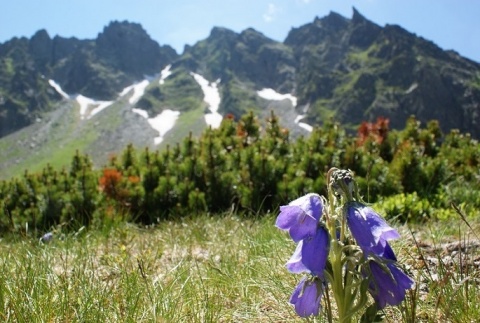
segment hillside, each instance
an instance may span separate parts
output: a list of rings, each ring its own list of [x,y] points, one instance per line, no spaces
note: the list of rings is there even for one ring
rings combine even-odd
[[[251,28],[238,33],[215,26],[207,38],[189,46],[180,55],[168,45],[159,46],[138,23],[112,21],[95,39],[87,40],[57,36],[52,38],[43,29],[30,38],[14,38],[0,45],[0,146],[3,152],[0,161],[1,178],[30,167],[39,168],[46,164],[64,165],[74,149],[90,154],[97,165],[105,163],[110,155],[120,151],[130,142],[139,147],[161,148],[178,142],[191,132],[196,136],[208,126],[217,127],[224,116],[230,115],[237,118],[251,110],[263,120],[274,111],[293,138],[309,134],[312,128],[330,120],[338,121],[354,132],[362,121],[374,121],[378,116],[388,117],[392,128],[402,128],[411,114],[424,124],[433,119],[438,120],[443,133],[456,129],[480,139],[480,64],[465,58],[452,51],[444,51],[433,43],[395,25],[380,26],[370,21],[354,9],[352,19],[333,13],[291,30],[284,42],[275,41]]]

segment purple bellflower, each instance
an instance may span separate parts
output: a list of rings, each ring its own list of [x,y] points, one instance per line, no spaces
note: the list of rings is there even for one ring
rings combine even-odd
[[[383,309],[388,304],[394,306],[400,304],[405,298],[406,290],[411,289],[415,282],[394,264],[396,263],[389,263],[383,264],[389,269],[387,270],[374,261],[370,261],[369,266],[372,276],[372,281],[369,287],[369,291],[377,304],[379,309]]]
[[[297,273],[308,272],[318,277],[323,278],[323,274],[327,261],[329,253],[329,235],[326,229],[319,225],[316,232],[313,237],[308,237],[298,243],[295,252],[287,263],[286,266],[289,271],[293,273]]]
[[[396,239],[400,237],[399,233],[387,224],[385,220],[371,208],[357,202],[351,202],[347,204],[347,210],[346,219],[352,235],[363,252],[366,259],[370,254],[376,259],[368,262],[372,280],[369,287],[369,291],[377,304],[378,308],[382,309],[388,304],[393,306],[397,305],[403,301],[407,290],[413,287],[414,281],[396,266],[396,257],[391,247],[387,241]],[[382,262],[382,264],[377,263],[377,261]]]
[[[317,278],[311,279],[303,278],[297,286],[294,291],[290,299],[290,303],[294,305],[296,313],[301,317],[307,317],[311,315],[318,316],[320,309],[320,305],[321,297],[323,293],[323,283]]]
[[[371,208],[359,202],[349,202],[347,205],[346,218],[348,226],[353,237],[366,256],[370,254],[395,260],[395,256],[387,241],[397,239],[400,237],[399,233],[393,228],[388,225],[384,219]]]
[[[280,207],[280,213],[276,221],[276,226],[281,229],[288,231],[292,239],[296,242],[298,242],[308,237],[312,237],[316,234],[318,223],[323,211],[323,202],[321,198],[318,194],[310,193],[291,202],[288,205]]]
[[[289,300],[299,317],[318,316],[321,310],[320,302],[326,286],[329,284],[338,308],[338,321],[349,321],[368,305],[362,280],[368,285],[368,290],[376,304],[376,312],[368,310],[364,315],[369,321],[381,309],[388,305],[399,305],[405,298],[407,290],[413,288],[414,282],[399,266],[394,252],[388,241],[400,238],[399,233],[371,208],[361,203],[351,171],[331,168],[327,174],[328,199],[313,193],[303,196],[282,207],[276,221],[277,227],[288,232],[293,241],[297,243],[295,251],[285,266],[290,272],[307,274],[296,287]],[[361,251],[362,257],[350,257],[350,250]],[[362,293],[360,301],[347,295],[358,295]],[[353,271],[345,270],[347,264]],[[344,288],[347,283],[350,289]]]
[[[302,279],[294,291],[290,299],[290,303],[294,305],[296,313],[303,318],[312,315],[318,316],[320,309],[320,302],[323,291],[324,272],[328,258],[329,252],[329,234],[325,227],[318,223],[322,215],[324,206],[322,198],[317,194],[308,194],[289,203],[288,205],[280,207],[280,212],[275,225],[280,229],[288,231],[291,237],[297,244],[296,250],[285,266],[291,273],[301,273],[305,272],[312,275],[311,277]]]

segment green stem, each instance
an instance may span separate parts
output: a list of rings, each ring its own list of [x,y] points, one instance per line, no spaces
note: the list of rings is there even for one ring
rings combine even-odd
[[[332,292],[334,296],[337,307],[338,317],[338,322],[351,323],[351,317],[349,309],[351,300],[351,293],[350,289],[351,281],[351,275],[346,271],[345,284],[344,283],[342,259],[343,253],[343,243],[345,240],[346,220],[343,214],[334,216],[337,211],[335,203],[336,199],[333,190],[330,185],[330,179],[331,175],[335,169],[331,169],[328,173],[327,176],[328,198],[329,204],[326,220],[326,224],[331,238],[330,256],[332,268],[332,275],[333,281],[331,282],[332,288]],[[343,192],[343,199],[351,201],[352,197],[345,184],[340,180],[340,184]],[[337,240],[337,221],[340,221],[340,236]]]
[[[332,264],[333,278],[332,289],[335,299],[337,305],[338,317],[339,322],[349,323],[351,321],[347,318],[348,310],[348,302],[346,290],[343,284],[342,265],[342,247],[337,239],[333,239],[332,247],[331,251],[333,252],[332,257]]]

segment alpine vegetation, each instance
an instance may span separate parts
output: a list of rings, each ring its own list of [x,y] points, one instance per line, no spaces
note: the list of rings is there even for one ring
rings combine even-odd
[[[401,268],[388,241],[400,238],[399,233],[371,208],[362,202],[351,171],[332,168],[327,173],[327,198],[314,193],[307,194],[281,207],[276,222],[277,227],[288,232],[293,241],[297,244],[296,250],[286,265],[289,272],[307,274],[296,287],[289,301],[294,305],[296,313],[302,317],[317,316],[322,313],[321,300],[324,295],[325,313],[330,321],[351,322],[361,317],[360,322],[373,322],[380,318],[378,312],[388,305],[394,306],[400,304],[405,298],[407,290],[413,288],[414,282]],[[336,305],[332,305],[331,296]],[[369,300],[368,293],[373,301]]]

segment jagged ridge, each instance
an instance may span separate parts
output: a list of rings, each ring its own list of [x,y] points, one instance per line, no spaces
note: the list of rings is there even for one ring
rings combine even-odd
[[[452,51],[444,51],[433,43],[394,25],[380,26],[370,21],[354,9],[352,19],[333,13],[291,30],[284,42],[277,42],[250,28],[239,33],[223,28],[215,27],[207,38],[191,46],[186,46],[183,54],[179,55],[169,46],[159,46],[138,23],[112,22],[93,40],[66,39],[56,35],[53,39],[43,29],[30,38],[15,38],[0,45],[0,137],[9,134],[45,117],[45,112],[55,111],[65,105],[65,97],[79,101],[78,94],[91,99],[88,111],[100,112],[100,100],[114,106],[114,102],[123,102],[130,112],[140,109],[151,119],[176,111],[180,114],[176,125],[188,124],[198,131],[207,126],[203,114],[210,112],[204,89],[193,75],[199,75],[218,91],[220,99],[217,112],[223,115],[230,113],[237,117],[252,109],[262,118],[273,109],[292,131],[292,135],[306,134],[305,128],[321,124],[331,118],[353,128],[363,120],[372,121],[379,116],[388,117],[393,128],[403,127],[407,118],[413,114],[422,122],[438,119],[444,132],[456,128],[480,138],[480,64],[464,58]],[[136,100],[121,95],[122,90],[129,87],[131,91],[142,87],[141,95],[129,93]],[[185,134],[186,130],[180,131],[177,126],[166,135],[173,140],[180,138],[173,133]],[[160,72],[168,66],[169,75],[160,82]],[[305,123],[305,127],[299,127],[300,117]],[[138,119],[127,118],[123,122],[133,122]],[[145,145],[153,144],[152,137]]]

